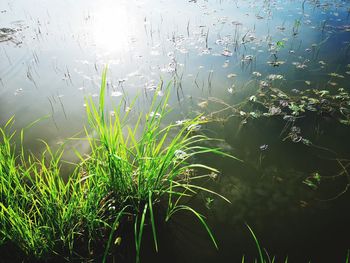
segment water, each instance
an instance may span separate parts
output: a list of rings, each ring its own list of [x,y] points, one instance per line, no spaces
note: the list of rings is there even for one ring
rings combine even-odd
[[[59,145],[82,130],[85,120],[84,98],[88,96],[96,97],[99,92],[100,76],[105,64],[109,65],[108,93],[110,101],[115,103],[125,100],[125,107],[129,106],[133,97],[138,94],[141,100],[132,110],[136,115],[148,103],[158,85],[166,86],[171,80],[172,92],[170,103],[173,109],[171,120],[180,120],[201,112],[221,121],[208,124],[202,132],[224,140],[218,146],[243,160],[239,162],[221,158],[203,157],[203,161],[220,169],[221,173],[216,180],[203,183],[231,200],[230,204],[207,194],[201,194],[193,203],[205,215],[217,238],[220,249],[216,252],[204,231],[191,216],[180,216],[162,230],[159,256],[147,255],[146,259],[173,262],[239,262],[243,254],[256,255],[256,249],[245,223],[253,228],[263,246],[280,261],[288,254],[291,262],[343,262],[350,243],[348,222],[350,215],[347,209],[349,193],[341,194],[347,185],[347,173],[349,162],[349,127],[338,122],[339,116],[306,112],[295,124],[301,131],[300,136],[312,142],[311,146],[287,138],[291,127],[281,117],[244,118],[250,111],[232,115],[232,109],[214,113],[228,106],[235,105],[256,94],[263,81],[291,94],[311,88],[334,92],[341,88],[349,92],[350,64],[349,54],[350,44],[349,2],[337,0],[311,1],[239,1],[172,1],[168,0],[120,1],[67,1],[17,0],[0,2],[0,27],[15,29],[0,39],[0,123],[16,115],[16,128],[23,128],[38,118],[49,116],[26,131],[26,147],[38,153],[43,147],[36,139],[43,138],[51,145]],[[69,145],[87,152],[89,148],[82,142],[74,142]],[[73,161],[75,156],[68,149],[65,158]],[[315,183],[316,174],[322,175],[321,182]],[[307,185],[307,178],[317,186]]]

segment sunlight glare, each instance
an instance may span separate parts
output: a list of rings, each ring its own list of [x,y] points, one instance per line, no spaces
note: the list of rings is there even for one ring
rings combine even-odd
[[[133,27],[133,23],[127,13],[127,9],[123,5],[116,6],[104,5],[103,8],[97,11],[94,16],[94,22],[92,30],[94,42],[98,48],[111,52],[117,52],[124,51],[128,49],[128,39]]]

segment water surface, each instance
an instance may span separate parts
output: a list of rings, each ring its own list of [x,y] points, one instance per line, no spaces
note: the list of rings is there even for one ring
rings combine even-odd
[[[32,152],[39,152],[43,147],[36,139],[43,138],[53,145],[60,145],[68,138],[81,131],[85,121],[85,97],[98,97],[102,69],[108,64],[108,94],[110,102],[117,103],[123,100],[127,110],[133,97],[139,95],[140,101],[132,110],[135,115],[147,106],[158,85],[171,85],[172,94],[169,105],[173,108],[171,120],[180,120],[199,113],[222,120],[208,124],[201,132],[224,140],[217,146],[242,159],[243,163],[222,158],[203,157],[203,161],[218,168],[221,172],[217,179],[204,183],[232,201],[232,205],[210,195],[202,194],[193,202],[205,214],[217,237],[220,249],[216,251],[204,231],[191,217],[179,216],[161,235],[160,255],[155,260],[173,262],[239,262],[243,254],[256,256],[256,250],[245,223],[253,228],[265,248],[280,261],[288,254],[291,262],[342,262],[350,243],[349,234],[348,192],[340,195],[347,185],[347,168],[349,164],[349,126],[340,124],[336,118],[306,111],[296,123],[302,137],[312,142],[314,147],[286,138],[285,121],[277,116],[245,120],[240,116],[229,117],[228,111],[212,114],[228,105],[232,106],[252,96],[266,82],[290,94],[311,88],[333,92],[341,88],[349,92],[350,68],[350,43],[349,2],[337,0],[309,1],[257,0],[253,1],[233,0],[183,1],[157,0],[105,1],[81,0],[71,1],[16,0],[0,2],[0,27],[15,30],[0,41],[0,122],[4,123],[15,114],[17,128],[23,128],[33,121],[44,116],[49,116],[26,132],[26,145]],[[327,177],[316,188],[308,186],[304,181],[316,174]],[[89,151],[82,141],[70,146]],[[144,256],[147,263],[154,255]],[[75,158],[68,150],[67,159]]]

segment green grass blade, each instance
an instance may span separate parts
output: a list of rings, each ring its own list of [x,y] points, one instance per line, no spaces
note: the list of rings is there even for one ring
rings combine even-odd
[[[149,203],[150,217],[152,229],[154,242],[155,248],[155,249],[158,253],[158,246],[156,230],[155,224],[155,220],[153,212],[152,196],[152,192],[150,190],[149,192],[149,199],[148,201]]]
[[[250,226],[246,223],[246,225],[250,232],[254,240],[257,247],[259,253],[260,263],[264,263],[265,262],[263,256],[260,245],[256,236]]]
[[[212,233],[210,229],[206,223],[202,215],[197,212],[197,211],[190,207],[185,205],[179,205],[175,207],[172,214],[173,214],[181,210],[186,210],[193,213],[200,221],[202,225],[203,225],[207,232],[214,245],[217,250],[218,248],[218,246],[213,234]]]

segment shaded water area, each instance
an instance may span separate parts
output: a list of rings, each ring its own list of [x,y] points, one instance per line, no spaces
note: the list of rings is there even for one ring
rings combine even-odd
[[[349,111],[350,51],[350,2],[337,0],[311,1],[288,0],[222,1],[118,0],[108,1],[78,0],[74,1],[4,0],[0,2],[0,123],[5,123],[12,115],[16,117],[15,127],[22,128],[42,116],[49,116],[26,131],[25,145],[33,152],[42,151],[42,145],[37,139],[44,139],[51,145],[59,145],[82,130],[86,121],[84,97],[98,97],[102,69],[108,64],[108,94],[110,103],[123,102],[126,111],[130,110],[136,115],[146,108],[159,85],[165,88],[170,82],[171,92],[170,105],[173,109],[169,118],[173,121],[186,119],[202,112],[211,121],[199,131],[223,141],[207,146],[219,147],[244,162],[211,156],[203,157],[202,162],[220,169],[220,174],[202,184],[229,198],[231,204],[209,194],[200,194],[192,202],[206,217],[218,241],[219,251],[215,249],[203,228],[191,216],[179,215],[168,225],[161,229],[159,254],[144,252],[143,262],[239,262],[244,254],[247,260],[257,256],[257,251],[245,222],[253,228],[263,247],[280,262],[288,255],[290,262],[343,262],[350,245],[349,208],[350,194],[346,191],[350,180],[348,172],[350,163]],[[70,142],[65,159],[74,161],[73,147],[88,152],[90,148],[83,142]],[[274,89],[269,99],[274,101],[259,106],[245,105],[251,102],[259,102],[268,89]],[[340,102],[330,110],[319,112],[319,108],[329,108],[333,99]],[[140,97],[133,109],[128,108],[136,94]],[[307,98],[312,93],[317,102]]]

